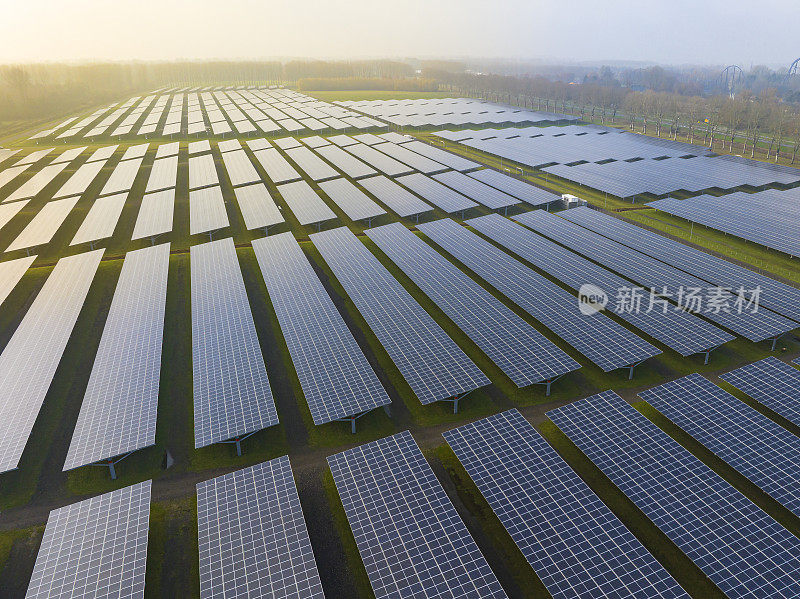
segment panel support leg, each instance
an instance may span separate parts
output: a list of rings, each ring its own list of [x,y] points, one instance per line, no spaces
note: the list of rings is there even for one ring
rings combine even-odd
[[[117,478],[115,469],[113,461],[109,461],[108,464],[109,469],[111,478],[112,480],[116,480]]]
[[[357,417],[353,416],[351,418],[351,432],[352,434],[356,434],[356,418]]]
[[[707,365],[709,361],[710,355],[710,350],[705,352],[704,353],[704,364]]]
[[[778,336],[777,336],[773,338],[772,341],[771,351],[773,351],[776,349],[777,339],[778,341]]]

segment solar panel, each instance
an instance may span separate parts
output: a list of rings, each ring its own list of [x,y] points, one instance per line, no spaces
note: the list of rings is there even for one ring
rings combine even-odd
[[[346,135],[341,134],[328,137],[328,141],[340,147],[344,147],[348,145],[353,145],[358,143],[357,141]]]
[[[319,425],[345,418],[354,417],[380,406],[388,405],[390,400],[364,355],[292,234],[288,232],[252,241],[252,245],[296,372],[315,424]]]
[[[800,569],[800,541],[615,393],[607,391],[546,413],[550,418],[639,509],[649,518],[731,599],[757,597],[795,597],[800,591],[797,573]]]
[[[796,515],[800,513],[800,439],[699,374],[693,374],[638,393],[642,398],[732,467]]]
[[[76,147],[65,151],[60,154],[52,160],[51,164],[55,164],[65,162],[69,163],[76,159],[81,153],[87,149],[86,147]]]
[[[422,155],[414,152],[403,146],[388,142],[375,144],[373,148],[382,152],[422,173],[429,174],[438,173],[447,170],[448,167]]]
[[[59,163],[61,164],[49,165],[44,167],[9,195],[3,202],[9,202],[22,199],[30,199],[42,192],[66,167],[68,163]]]
[[[478,204],[454,190],[433,179],[419,173],[415,173],[409,175],[398,177],[395,180],[426,200],[446,212],[450,213],[462,211],[478,206]]]
[[[129,252],[125,258],[90,377],[64,466],[65,471],[98,461],[122,455],[154,444],[161,363],[161,355],[170,250],[168,243]]]
[[[400,223],[391,224],[367,230],[366,234],[511,380],[517,387],[546,382],[579,368],[579,364],[455,266]]]
[[[0,355],[0,387],[5,391],[0,398],[0,472],[16,469],[40,409],[54,376],[97,269],[104,250],[97,250],[60,259]]]
[[[112,236],[116,227],[127,198],[127,192],[115,195],[99,198],[95,200],[78,230],[70,245],[77,245],[83,243],[92,242]]]
[[[144,157],[149,147],[149,143],[146,143],[128,147],[121,158],[122,161],[136,158],[140,158]]]
[[[30,256],[7,261],[0,262],[0,307],[5,300],[28,269],[36,258],[36,256]]]
[[[383,140],[379,137],[371,133],[365,133],[361,134],[355,135],[352,137],[357,141],[367,145],[373,145],[381,143]]]
[[[427,204],[416,196],[390,179],[381,175],[360,180],[359,184],[401,217],[406,217],[432,211],[433,207]]]
[[[631,286],[628,281],[563,247],[556,244],[510,220],[495,214],[464,221],[470,226],[502,246],[510,250],[528,262],[558,279],[576,291],[580,291],[582,286],[589,283],[604,291],[610,297],[615,297],[619,290]],[[699,352],[706,352],[733,339],[732,335],[697,317],[684,311],[672,310],[664,311],[659,309],[647,310],[645,305],[641,310],[614,310],[617,315],[682,355],[686,356]]]
[[[421,403],[425,405],[442,400],[448,400],[489,384],[489,380],[458,346],[360,241],[345,226],[336,229],[314,234],[310,238],[330,267],[341,284]]]
[[[273,144],[284,150],[287,150],[293,148],[300,147],[301,143],[297,139],[293,137],[283,137],[281,138],[277,138],[272,140]]]
[[[202,154],[202,155],[190,157],[188,162],[189,166],[189,188],[194,189],[214,185],[218,185],[219,181],[212,154]]]
[[[493,210],[507,207],[512,205],[519,204],[518,199],[503,192],[487,185],[464,174],[456,171],[441,173],[433,176],[436,180]]]
[[[170,142],[172,143],[160,144],[157,148],[157,150],[155,155],[155,159],[159,159],[171,156],[177,156],[179,152],[180,144],[179,142]]]
[[[303,145],[285,150],[287,154],[312,181],[321,181],[337,177],[341,174],[321,159],[311,150]]]
[[[19,160],[13,166],[21,165],[32,164],[37,162],[47,155],[52,152],[54,148],[47,148],[39,150],[30,153]]]
[[[236,139],[232,139],[218,142],[218,149],[223,153],[236,150],[240,150],[242,147],[240,142]]]
[[[239,187],[234,190],[238,204],[244,219],[245,225],[248,230],[259,228],[266,228],[273,225],[284,222],[284,218],[268,190],[264,184],[260,183]]]
[[[406,431],[327,457],[330,468],[374,592],[377,599],[400,597],[431,598],[507,597],[410,433]]]
[[[560,200],[560,196],[513,177],[492,169],[482,169],[471,172],[468,176],[519,199],[529,204],[534,206],[546,204]]]
[[[82,164],[53,196],[53,199],[83,194],[95,179],[105,165],[105,161],[99,161]]]
[[[446,432],[444,437],[467,472],[554,599],[610,597],[630,597],[643,599],[689,597],[671,576],[516,409],[512,409]]]
[[[24,229],[8,247],[6,251],[30,248],[50,242],[78,201],[80,197],[74,197],[57,200],[45,204]]]
[[[47,523],[25,599],[52,599],[68,597],[84,599],[119,598],[140,599],[144,598],[150,509],[151,481],[145,481],[51,511]]]
[[[309,147],[314,149],[319,147],[324,146],[329,144],[328,140],[321,137],[317,135],[305,137],[298,140],[300,141]]]
[[[149,194],[143,197],[135,226],[132,235],[133,240],[148,237],[154,237],[172,230],[173,220],[175,188]]]
[[[721,379],[731,384],[795,425],[800,426],[800,371],[775,357],[772,356],[720,375]]]
[[[244,151],[240,149],[228,151],[222,154],[222,158],[229,175],[230,181],[234,187],[247,184],[261,181],[261,177],[257,172],[250,160]]]
[[[357,179],[377,174],[377,171],[354,156],[348,153],[341,148],[333,144],[329,144],[324,146],[316,148],[316,152],[333,164],[340,170],[352,178]]]
[[[254,155],[264,169],[268,177],[273,183],[278,184],[299,180],[301,176],[276,149],[272,148],[255,151]]]
[[[562,244],[596,262],[611,269],[649,289],[664,290],[674,298],[682,287],[685,291],[694,288],[704,291],[709,287],[704,281],[577,225],[565,219],[542,210],[536,210],[513,217],[514,219],[557,242]],[[796,324],[776,314],[763,310],[756,311],[743,310],[739,312],[733,306],[734,296],[725,290],[720,290],[721,297],[729,301],[729,309],[716,311],[706,309],[702,311],[703,316],[754,342],[775,337],[795,328]]]
[[[139,171],[143,158],[135,158],[133,159],[119,162],[105,184],[100,195],[108,195],[122,192],[130,190]]]
[[[195,448],[240,438],[265,428],[278,424],[278,418],[233,240],[228,238],[190,247],[191,261],[192,340],[195,437]]]
[[[0,204],[0,230],[17,215],[29,202],[29,200],[23,200],[7,204]]]
[[[99,148],[92,153],[87,160],[87,162],[90,162],[109,159],[114,153],[119,146],[117,145],[112,145]]]
[[[211,146],[209,140],[200,140],[202,141],[190,142],[188,145],[188,152],[191,156],[191,154],[197,154],[211,151]]]
[[[6,185],[15,179],[21,174],[30,168],[31,165],[24,165],[20,166],[14,167],[3,169],[5,170],[0,171],[0,189]],[[1,201],[3,202],[9,201],[5,199]]]
[[[190,191],[189,196],[190,220],[190,235],[209,232],[230,226],[220,186],[214,186]]]
[[[178,155],[154,160],[146,188],[146,192],[156,191],[176,186],[178,165]]]
[[[458,155],[436,147],[428,145],[418,140],[404,142],[402,146],[455,170],[463,172],[478,168],[480,164],[464,158]]]
[[[413,169],[381,152],[367,145],[360,143],[344,146],[344,149],[358,158],[387,176],[393,177],[413,172]]]
[[[580,225],[626,245],[666,263],[704,279],[730,288],[735,292],[742,286],[748,291],[760,288],[759,303],[764,306],[796,321],[800,321],[800,289],[778,281],[765,275],[671,239],[628,222],[585,207],[579,207],[562,213],[565,218]]]
[[[320,223],[324,221],[337,218],[335,213],[331,210],[306,181],[296,181],[296,182],[280,185],[276,188],[301,225]]]
[[[375,217],[387,213],[383,209],[350,181],[342,178],[332,180],[319,183],[323,192],[353,221],[364,219],[370,220]]]
[[[280,597],[288,599],[322,599],[324,595],[288,456],[284,456],[197,484],[198,526],[200,561],[200,595],[201,599],[232,598]]]
[[[659,350],[601,313],[587,316],[581,313],[577,298],[455,222],[447,218],[418,226],[418,229],[504,295],[591,360],[606,372],[619,368],[630,367],[660,353]]]

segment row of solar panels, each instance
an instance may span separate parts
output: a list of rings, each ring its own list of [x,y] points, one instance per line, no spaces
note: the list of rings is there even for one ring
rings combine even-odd
[[[589,209],[576,209],[563,213],[588,228],[539,210],[516,217],[561,245],[496,214],[466,222],[497,244],[578,291],[588,280],[609,292],[628,283],[608,268],[649,287],[720,284],[734,300],[733,282],[762,289],[764,309],[754,313],[729,311],[705,315],[708,320],[753,341],[774,338],[798,326],[798,289]],[[127,254],[65,469],[120,455],[153,444],[169,247],[167,243]],[[277,417],[232,239],[191,247],[196,447],[239,438],[277,423]],[[256,240],[252,244],[315,424],[361,415],[390,401],[291,233]],[[310,235],[312,241],[420,402],[457,401],[462,395],[491,383],[486,376],[351,231],[344,227]],[[581,365],[399,222],[367,230],[365,235],[518,387],[550,383]],[[454,221],[445,219],[419,225],[419,229],[432,241],[604,371],[631,368],[661,351],[603,313],[585,316],[574,296],[510,255]],[[6,401],[5,467],[15,469],[103,251],[99,250],[61,260],[0,359],[8,387],[27,397],[23,410],[17,401]],[[708,352],[734,338],[730,333],[684,310],[623,311],[621,318],[682,355]],[[42,340],[36,323],[46,316],[60,333],[32,367],[42,378],[36,386],[14,370]],[[0,300],[7,296],[30,265],[34,257],[0,263]],[[54,312],[62,280],[83,279]],[[143,327],[153,331],[140,339],[133,333]],[[646,246],[657,258],[631,249]]]
[[[293,138],[275,140],[294,161],[351,220],[367,220],[385,214],[385,210],[321,158],[315,152],[358,181],[360,186],[403,218],[433,210],[433,205],[448,212],[464,211],[478,205],[471,197],[490,209],[506,208],[522,201],[535,205],[553,201],[556,196],[500,172],[486,169],[465,173],[457,171],[439,172],[430,178],[388,155],[394,153],[411,165],[431,172],[446,171],[451,165],[466,170],[479,165],[415,140],[401,145],[377,138],[379,142],[368,146],[346,136],[340,136],[329,143],[322,138],[304,138],[315,147],[313,151]],[[78,168],[9,245],[6,252],[35,247],[51,241],[106,163],[106,159],[87,161]],[[248,229],[265,228],[283,222],[283,217],[253,164],[236,140],[233,146],[220,142],[221,156]],[[147,144],[135,147],[140,155],[120,161],[108,178],[70,245],[95,242],[113,235],[140,167]],[[284,157],[265,140],[255,140],[253,155],[273,182],[301,225],[314,224],[337,218],[335,214]],[[207,233],[230,226],[214,158],[209,152],[189,155],[189,234]],[[154,159],[131,239],[154,237],[172,231],[178,156],[174,154]],[[33,196],[39,193],[59,175],[64,163],[46,167],[16,190],[0,207],[0,228],[23,210]],[[395,177],[391,179],[379,173],[371,165]],[[167,144],[177,153],[178,144]],[[446,164],[435,162],[430,156],[443,160]]]
[[[593,463],[730,598],[791,598],[799,594],[800,540],[616,394],[608,391],[548,412],[548,416]],[[444,432],[445,440],[553,599],[609,597],[674,598],[690,596],[519,411],[514,409]],[[410,433],[405,431],[331,456],[327,460],[375,597],[507,597],[503,589]],[[197,484],[201,597],[323,597],[323,590],[288,457],[283,457]],[[114,584],[120,596],[140,596],[144,590],[150,495],[150,481],[54,510],[49,517],[27,596],[41,598],[60,596],[63,590],[80,588],[97,597]],[[697,374],[640,393],[652,406],[793,513],[800,513],[797,488],[800,440],[768,418]],[[772,357],[723,375],[724,379],[795,424],[800,426],[800,371]]]
[[[224,135],[235,130],[239,134],[282,131],[361,129],[386,126],[382,122],[296,92],[281,90],[237,90],[168,95],[151,94],[143,98],[136,97],[118,105],[114,104],[96,111],[79,121],[75,118],[36,133],[30,139],[35,140],[52,136],[56,139],[66,139],[75,137],[92,138],[103,135],[118,136],[134,135],[143,136],[152,134],[168,136],[181,133],[198,134],[210,131],[215,135]]]
[[[797,234],[800,223],[800,196],[796,189],[786,191],[768,190],[750,194],[739,192],[719,197],[703,195],[683,200],[668,198],[648,203],[649,206],[692,222],[707,226],[794,256],[800,255],[800,239]]]
[[[530,110],[467,98],[449,98],[443,99],[345,101],[335,103],[395,125],[417,127],[451,125],[469,125],[491,123],[530,123],[572,121],[578,121],[577,117],[554,113]]]

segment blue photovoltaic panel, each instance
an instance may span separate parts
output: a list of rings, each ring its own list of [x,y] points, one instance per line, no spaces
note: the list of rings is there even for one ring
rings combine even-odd
[[[391,179],[381,175],[360,179],[359,184],[392,210],[400,217],[406,217],[432,211],[433,207],[429,205]]]
[[[463,211],[478,206],[477,203],[439,182],[420,173],[415,173],[395,178],[397,182],[403,185],[432,204],[448,213]]]
[[[168,243],[129,252],[125,258],[106,322],[64,466],[64,471],[155,444],[156,422],[161,364],[161,355],[170,250]]]
[[[553,214],[539,209],[513,217],[519,222],[635,282],[647,289],[664,290],[674,298],[681,288],[685,290],[693,288],[699,289],[700,293],[706,293],[709,286],[707,282],[591,231]],[[705,304],[700,312],[709,319],[754,342],[776,337],[795,328],[795,323],[777,314],[764,310],[752,311],[746,310],[738,311],[734,305],[735,295],[723,290],[720,296],[729,300],[729,310],[710,311]]]
[[[464,195],[493,210],[503,208],[520,203],[519,199],[464,174],[456,171],[451,171],[434,175],[433,178]]]
[[[580,312],[577,298],[535,272],[493,245],[450,219],[444,219],[418,225],[418,229],[508,298],[562,338],[605,371],[633,365],[660,353],[659,350],[601,313],[587,316]]]
[[[615,393],[607,391],[548,412],[548,416],[635,505],[649,518],[730,598],[794,598],[800,596],[800,539],[794,536]]]
[[[349,229],[341,227],[328,231],[312,234],[310,238],[330,267],[339,281],[422,404],[448,399],[491,383],[484,374]]]
[[[410,433],[406,431],[327,457],[330,468],[374,592],[377,599],[413,598],[417,599],[506,598],[505,593]]]
[[[797,369],[773,356],[764,359],[720,375],[719,377],[745,393],[795,425],[800,426],[800,370]],[[795,364],[800,364],[800,360],[796,360]]]
[[[200,561],[200,599],[256,599],[261,598],[320,599],[324,596],[314,556],[288,456],[284,456],[197,484],[198,530]]]
[[[688,598],[687,594],[670,575],[517,410],[513,409],[443,433],[444,437],[488,503],[554,599],[593,599],[597,597],[666,598]]]
[[[639,395],[673,422],[796,515],[800,515],[800,439],[776,423],[698,374],[693,374],[639,393]]]
[[[104,251],[100,249],[60,259],[0,355],[0,473],[17,468],[22,454],[83,305]]]
[[[149,525],[151,481],[146,481],[51,511],[26,595],[26,599],[143,599],[145,594],[145,576]]]
[[[252,244],[296,372],[315,424],[319,425],[360,414],[390,403],[390,399],[291,232],[287,232],[253,241]]]
[[[421,239],[399,222],[367,230],[365,234],[460,328],[519,388],[543,382],[580,368],[578,363]]]
[[[233,240],[228,238],[191,247],[191,285],[195,442],[196,448],[236,438],[278,424],[278,418]]]
[[[497,214],[493,214],[464,221],[481,233],[540,269],[550,274],[577,292],[585,284],[590,283],[602,289],[610,298],[614,298],[620,289],[630,287],[630,282],[598,265],[518,224]],[[644,298],[642,309],[615,311],[613,305],[606,306],[625,320],[682,355],[686,356],[699,352],[705,352],[734,339],[733,336],[710,323],[687,312],[677,310],[647,309],[648,298]]]
[[[740,288],[744,288],[749,297],[752,290],[760,289],[759,301],[760,305],[800,322],[800,289],[786,284],[767,276],[700,250],[623,220],[586,207],[579,207],[560,213],[567,219],[578,224],[703,279],[729,288],[736,292]]]

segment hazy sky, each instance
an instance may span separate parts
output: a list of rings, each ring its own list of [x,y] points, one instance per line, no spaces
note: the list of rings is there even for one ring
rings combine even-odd
[[[587,0],[261,0],[0,0],[0,62],[98,59],[257,58],[280,56],[327,57],[481,56],[589,60],[627,59],[677,63],[737,63],[746,68],[753,64],[787,65],[800,55],[797,29],[800,17],[799,0]]]

